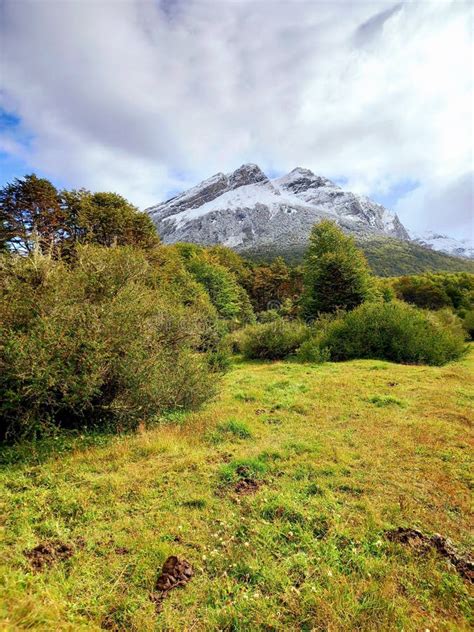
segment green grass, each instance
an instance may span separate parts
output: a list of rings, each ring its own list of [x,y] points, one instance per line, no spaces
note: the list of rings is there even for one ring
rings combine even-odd
[[[166,419],[160,427],[131,436],[62,435],[40,444],[4,449],[0,480],[2,526],[0,629],[11,630],[215,630],[321,630],[440,631],[469,630],[472,625],[472,587],[436,552],[420,554],[385,539],[384,530],[407,525],[450,537],[462,551],[472,547],[470,503],[474,486],[472,460],[472,409],[474,349],[468,359],[442,367],[400,366],[372,360],[315,366],[290,363],[240,363],[224,378],[220,397],[198,413]],[[159,615],[149,597],[164,559],[174,553],[191,561],[196,574],[186,586],[170,592]],[[74,555],[41,573],[32,571],[23,552],[48,539],[59,539],[74,546]],[[235,485],[242,478],[258,480],[254,493],[236,494]]]

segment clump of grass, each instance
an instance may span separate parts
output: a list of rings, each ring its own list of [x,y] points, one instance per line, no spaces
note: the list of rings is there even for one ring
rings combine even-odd
[[[242,392],[237,392],[234,397],[237,401],[250,402],[254,402],[257,400],[256,396],[248,393]]]
[[[393,396],[388,396],[376,395],[369,398],[368,401],[376,406],[381,408],[386,407],[392,406],[405,407],[407,403]]]
[[[267,471],[267,466],[265,462],[258,458],[248,458],[246,459],[238,459],[224,465],[220,468],[219,475],[221,482],[225,484],[232,484],[244,479],[257,480],[265,475]]]
[[[205,499],[199,498],[195,498],[197,499],[193,499],[187,500],[183,502],[183,506],[190,508],[201,509],[205,508],[206,504],[206,503]]]
[[[304,491],[306,495],[311,496],[323,496],[324,494],[324,488],[320,487],[317,483],[313,482],[306,487]]]
[[[248,427],[244,422],[237,420],[232,419],[218,425],[217,429],[223,433],[228,433],[233,435],[241,439],[248,439],[252,437],[252,433]]]
[[[252,433],[246,423],[235,419],[231,419],[227,421],[220,423],[213,432],[208,433],[206,438],[209,443],[216,444],[220,443],[229,438],[248,439],[252,437]]]
[[[276,496],[269,500],[263,508],[261,512],[261,517],[272,522],[278,520],[289,522],[292,524],[297,524],[304,525],[305,521],[305,515],[299,510],[297,506],[288,499],[282,496]]]

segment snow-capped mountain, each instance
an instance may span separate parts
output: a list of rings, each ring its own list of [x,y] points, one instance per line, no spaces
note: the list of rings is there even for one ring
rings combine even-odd
[[[360,238],[380,235],[405,240],[410,240],[409,234],[396,215],[368,198],[345,190],[326,178],[318,176],[307,169],[297,168],[281,178],[270,180],[256,164],[246,164],[230,174],[219,173],[172,199],[147,209],[165,243],[190,242],[208,245],[220,243],[242,251],[264,245],[277,243],[283,246],[305,243],[314,222],[329,218],[337,223],[346,231]]]
[[[460,240],[441,234],[429,231],[419,235],[410,232],[411,239],[417,243],[427,248],[454,256],[466,258],[474,259],[474,246],[472,240],[464,239]]]

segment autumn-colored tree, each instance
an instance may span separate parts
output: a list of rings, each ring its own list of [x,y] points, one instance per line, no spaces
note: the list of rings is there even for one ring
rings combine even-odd
[[[6,249],[21,253],[31,253],[36,247],[43,251],[52,249],[62,240],[65,227],[65,215],[61,206],[58,192],[52,183],[43,178],[38,178],[35,174],[31,174],[7,184],[0,190],[0,249]]]
[[[297,296],[300,284],[297,271],[290,269],[282,258],[278,257],[271,264],[258,266],[254,270],[253,281],[251,291],[251,296],[256,310],[259,311],[276,308],[288,299],[294,300]]]

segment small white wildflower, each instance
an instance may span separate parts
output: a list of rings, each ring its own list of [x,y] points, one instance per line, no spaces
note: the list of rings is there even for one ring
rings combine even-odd
[[[328,576],[331,577],[333,576],[333,574],[331,570],[328,570],[327,573]]]

